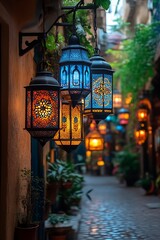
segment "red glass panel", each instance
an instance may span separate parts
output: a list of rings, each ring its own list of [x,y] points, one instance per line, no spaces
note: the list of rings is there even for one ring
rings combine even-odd
[[[32,111],[32,118],[33,128],[47,128],[58,127],[58,93],[57,91],[49,90],[51,91],[43,90],[35,90],[37,91],[33,91]]]

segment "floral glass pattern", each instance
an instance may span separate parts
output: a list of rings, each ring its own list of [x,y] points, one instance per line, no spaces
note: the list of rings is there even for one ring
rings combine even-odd
[[[62,114],[61,121],[61,125],[60,129],[55,135],[54,139],[55,143],[63,148],[63,146],[77,146],[81,143],[82,137],[82,114],[81,116],[82,108],[82,103],[78,104],[73,108],[69,102],[62,102],[62,108],[61,110]]]
[[[47,128],[58,127],[58,107],[57,109],[58,103],[58,93],[59,92],[50,90],[51,91],[43,90],[36,90],[31,93],[31,91],[28,91],[27,94],[27,128],[33,127],[34,128],[42,128],[40,129]]]

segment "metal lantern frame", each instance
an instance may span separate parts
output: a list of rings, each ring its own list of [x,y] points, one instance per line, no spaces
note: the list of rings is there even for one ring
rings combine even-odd
[[[135,138],[136,142],[138,145],[142,145],[144,142],[145,144],[145,142],[147,138],[147,125],[145,124],[138,124],[137,129],[135,131]]]
[[[83,130],[83,125],[82,106],[83,104],[80,102],[78,102],[74,109],[70,102],[66,101],[67,100],[62,100],[61,107],[61,116],[60,125],[61,125],[59,130],[54,137],[54,140],[57,145],[61,148],[67,152],[71,152],[72,150],[76,149],[83,139],[84,135]]]
[[[100,151],[104,150],[104,139],[97,130],[92,130],[94,131],[89,132],[85,138],[85,145],[87,150],[90,151]]]
[[[76,35],[72,35],[69,40],[69,45],[66,47],[62,49],[62,54],[59,62],[60,70],[59,77],[59,81],[61,85],[63,88],[61,92],[63,96],[66,100],[70,100],[72,101],[72,105],[74,106],[78,103],[77,102],[84,98],[90,93],[91,89],[91,71],[90,69],[91,63],[88,57],[88,54],[87,49],[80,45],[78,37]]]
[[[130,116],[129,110],[125,108],[123,108],[119,109],[119,111],[117,113],[119,121],[119,124],[123,125],[127,125],[129,120],[129,114]]]
[[[36,77],[32,78],[29,86],[25,86],[26,92],[26,100],[25,123],[25,128],[31,135],[33,137],[40,141],[43,146],[47,141],[52,139],[56,132],[59,128],[60,103],[60,86],[57,80],[53,77],[51,72],[45,71],[41,71],[36,73]]]
[[[116,108],[121,108],[122,106],[122,94],[120,93],[121,92],[115,89],[114,91],[113,89],[113,108],[118,109]]]
[[[92,62],[91,67],[91,92],[85,99],[84,114],[89,115],[96,120],[101,120],[105,119],[108,115],[112,113],[113,109],[113,74],[114,72],[109,64],[105,60],[105,59],[98,54],[95,54],[94,56],[90,58],[91,62]]]
[[[139,105],[137,112],[137,118],[139,122],[147,122],[148,120],[149,110],[147,105],[143,104]]]

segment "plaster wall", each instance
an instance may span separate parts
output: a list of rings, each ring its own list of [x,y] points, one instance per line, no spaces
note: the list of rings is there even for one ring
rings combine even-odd
[[[32,76],[34,75],[33,52],[28,52],[25,56],[19,57],[18,46],[18,34],[20,30],[20,25],[16,23],[16,21],[7,11],[0,2],[0,14],[1,36],[1,79],[2,92],[1,111],[5,109],[1,123],[2,135],[1,149],[2,149],[1,156],[1,184],[0,188],[1,192],[0,197],[1,208],[0,221],[0,239],[7,240],[13,240],[14,230],[16,219],[16,212],[18,192],[19,190],[18,184],[19,170],[25,167],[30,167],[30,135],[24,130],[25,120],[25,93],[24,86],[28,85]]]

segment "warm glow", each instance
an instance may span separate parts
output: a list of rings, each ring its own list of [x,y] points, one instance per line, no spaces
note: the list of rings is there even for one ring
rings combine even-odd
[[[147,111],[147,109],[143,109],[141,108],[139,109],[138,109],[137,113],[137,117],[139,122],[143,121],[147,121],[148,116]]]
[[[73,146],[77,147],[81,142],[83,136],[82,135],[82,113],[81,115],[82,109],[82,105],[83,104],[79,103],[73,108],[69,102],[65,101],[63,103],[62,101],[61,116],[61,128],[56,134],[54,138],[55,143],[59,146],[60,146],[64,149],[68,146]]]
[[[89,157],[87,158],[91,157],[91,151],[86,151],[86,157]]]
[[[117,93],[119,92],[113,94],[113,107],[116,108],[121,108],[122,106],[122,97],[121,93]]]
[[[98,166],[104,166],[104,164],[105,164],[103,160],[99,160],[97,163]]]
[[[141,130],[136,130],[135,133],[135,137],[137,144],[141,145],[142,144],[145,142],[147,135],[147,133],[145,129],[139,129]]]
[[[131,103],[132,99],[132,94],[130,93],[128,93],[127,97],[125,99],[125,103],[126,107]]]
[[[86,149],[90,151],[99,151],[103,150],[104,146],[104,142],[103,137],[98,133],[99,132],[95,130],[91,132],[86,136],[85,142],[86,148]]]
[[[105,135],[107,131],[107,123],[103,120],[101,120],[98,125],[98,129],[100,133],[100,134]]]
[[[91,120],[93,121],[90,123],[90,131],[92,131],[96,129],[96,124],[95,120]]]
[[[129,113],[122,113],[118,115],[119,120],[125,119],[126,120],[130,119],[129,118]]]

